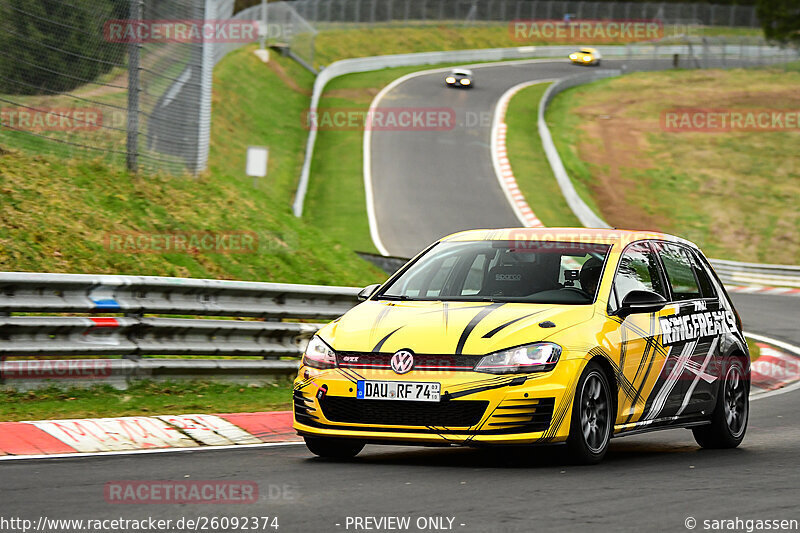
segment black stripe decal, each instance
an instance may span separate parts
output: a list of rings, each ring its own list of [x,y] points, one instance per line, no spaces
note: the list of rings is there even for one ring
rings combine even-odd
[[[459,338],[455,352],[456,355],[462,354],[464,346],[469,336],[478,324],[483,319],[494,310],[505,304],[502,303],[492,303],[477,313],[469,322]]]
[[[379,341],[372,350],[372,352],[379,352],[384,344],[389,338],[390,337],[400,329],[404,326],[401,326],[396,329],[388,334]]]
[[[545,311],[541,311],[535,312],[509,321],[497,327],[483,335],[482,338],[490,338],[496,334],[503,329],[519,321],[541,313]]]

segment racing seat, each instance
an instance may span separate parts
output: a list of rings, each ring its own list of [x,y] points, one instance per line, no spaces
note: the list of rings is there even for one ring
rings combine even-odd
[[[513,263],[509,264],[497,265],[489,270],[485,279],[484,284],[479,294],[485,296],[502,296],[515,297],[526,296],[532,293],[532,284],[533,278],[531,269],[522,263]]]

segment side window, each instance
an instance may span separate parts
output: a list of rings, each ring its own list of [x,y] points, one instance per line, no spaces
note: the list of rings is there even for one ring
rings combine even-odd
[[[701,290],[703,298],[716,298],[717,294],[712,281],[711,280],[711,275],[708,271],[709,267],[705,261],[701,260],[698,256],[701,252],[695,251],[691,254],[696,276]]]
[[[634,290],[644,290],[654,292],[666,297],[666,294],[662,285],[655,255],[646,243],[637,243],[628,247],[624,252],[621,258],[614,282],[614,291],[616,295],[617,302],[621,303],[627,294]]]
[[[681,246],[673,244],[663,243],[659,243],[657,246],[673,294],[673,298],[678,301],[701,298],[701,294],[695,274],[695,267],[690,257],[685,249]]]

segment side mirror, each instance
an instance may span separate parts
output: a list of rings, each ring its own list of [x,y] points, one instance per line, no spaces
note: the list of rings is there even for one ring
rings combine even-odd
[[[633,314],[642,313],[651,313],[659,311],[665,306],[667,302],[665,298],[658,294],[650,291],[642,290],[633,290],[626,295],[622,302],[621,307],[616,314],[623,317]]]
[[[373,284],[367,286],[358,293],[357,297],[359,301],[364,301],[370,298],[380,286],[380,284]]]

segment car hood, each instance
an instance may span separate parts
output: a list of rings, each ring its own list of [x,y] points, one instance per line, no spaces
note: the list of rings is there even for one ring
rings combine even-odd
[[[508,303],[419,301],[415,302],[367,301],[357,306],[321,330],[319,334],[333,349],[339,351],[392,353],[401,349],[409,349],[416,353],[482,355],[511,347],[547,339],[567,328],[589,320],[593,314],[593,305],[565,305]],[[550,321],[554,326],[549,324],[539,325]]]

